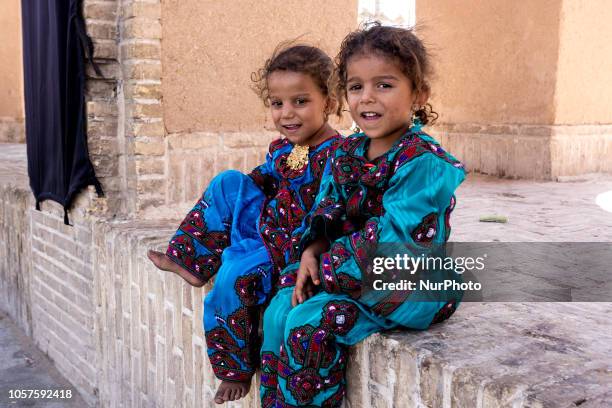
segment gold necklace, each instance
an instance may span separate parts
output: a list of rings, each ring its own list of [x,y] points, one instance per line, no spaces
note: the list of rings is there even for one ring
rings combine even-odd
[[[288,167],[292,170],[296,170],[300,169],[305,166],[308,161],[309,145],[302,146],[295,144],[286,160]]]

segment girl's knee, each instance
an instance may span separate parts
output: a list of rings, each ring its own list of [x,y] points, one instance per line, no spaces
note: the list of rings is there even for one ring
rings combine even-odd
[[[276,333],[283,330],[283,322],[277,318],[278,312],[273,310],[268,307],[264,312],[262,326],[263,324],[263,331],[264,335]]]
[[[218,298],[217,293],[214,289],[209,292],[209,293],[205,295],[203,303],[204,305],[204,312],[210,311],[214,311],[215,307],[215,305],[219,303],[219,299]]]
[[[281,302],[275,297],[268,307],[265,310],[263,317],[263,343],[261,348],[262,352],[271,352],[278,354],[281,345],[283,341],[283,335],[286,315],[290,309],[286,307],[285,303]]]
[[[291,292],[288,294],[282,291],[274,296],[265,311],[263,317],[264,333],[268,332],[271,333],[278,332],[282,333],[284,328],[288,313],[291,311]]]
[[[215,197],[223,197],[230,202],[234,203],[239,192],[242,188],[241,186],[251,178],[237,170],[226,170],[214,176],[204,194],[204,195],[210,197],[210,199],[215,200]]]
[[[220,173],[214,177],[211,181],[210,185],[217,184],[235,186],[237,186],[244,177],[248,177],[239,171],[235,170],[225,170]]]
[[[307,324],[313,324],[313,309],[308,310],[307,311],[303,304],[299,304],[291,309],[286,318],[284,335],[286,339],[292,330],[299,327],[303,326]]]
[[[221,305],[228,305],[235,304],[240,300],[235,289],[237,279],[241,276],[234,273],[236,272],[223,263],[216,275],[213,287],[209,293],[204,297],[204,306],[209,308],[218,307]]]
[[[247,176],[240,172],[236,170],[227,170],[218,174],[212,178],[208,186],[202,195],[213,194],[216,192],[228,191],[228,188],[233,189],[237,189],[237,187],[240,183],[242,178]]]

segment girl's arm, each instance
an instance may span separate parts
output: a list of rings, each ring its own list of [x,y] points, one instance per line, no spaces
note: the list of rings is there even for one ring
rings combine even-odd
[[[292,296],[292,307],[303,302],[314,295],[314,286],[320,284],[318,273],[319,267],[319,259],[320,255],[329,249],[329,241],[323,237],[314,241],[303,251],[297,273],[296,282]]]

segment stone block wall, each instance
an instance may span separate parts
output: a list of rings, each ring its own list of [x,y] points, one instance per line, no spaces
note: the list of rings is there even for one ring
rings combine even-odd
[[[95,405],[97,381],[96,367],[98,360],[93,346],[96,333],[94,326],[97,304],[92,301],[94,290],[92,255],[93,250],[91,226],[86,209],[93,191],[88,191],[81,195],[75,205],[79,208],[72,213],[74,226],[63,225],[63,210],[60,205],[50,202],[42,202],[42,211],[35,211],[33,197],[28,185],[24,145],[3,145],[0,169],[0,257],[0,306],[35,342],[54,362],[57,367],[75,386],[90,404]]]
[[[98,178],[103,186],[105,197],[84,204],[97,215],[113,217],[125,215],[127,211],[126,202],[125,180],[126,174],[124,165],[126,152],[120,127],[121,73],[118,42],[119,35],[117,22],[120,11],[118,0],[85,0],[83,4],[83,15],[85,19],[87,31],[94,44],[94,59],[102,71],[103,79],[97,76],[91,64],[87,64],[86,100],[88,146],[91,160]]]
[[[29,189],[8,184],[6,180],[1,180],[2,186],[0,190],[0,241],[3,245],[0,245],[0,306],[28,335],[32,335],[32,305],[30,301],[31,257],[30,240],[31,235],[29,218],[27,216],[29,209],[35,204]]]
[[[99,224],[96,228],[96,274],[100,280],[98,296],[101,307],[97,316],[100,332],[98,348],[100,355],[100,406],[117,407],[121,402],[127,406],[191,407],[212,406],[212,397],[215,387],[212,372],[206,356],[206,348],[201,327],[202,315],[201,298],[204,290],[186,285],[181,279],[158,270],[145,259],[147,248],[162,248],[166,243],[165,237],[173,232],[169,223],[149,222],[118,222],[111,224]]]
[[[95,315],[99,305],[93,301],[96,287],[93,277],[93,220],[99,217],[113,217],[125,213],[124,172],[119,164],[120,158],[125,154],[117,132],[119,122],[118,89],[120,83],[117,38],[118,1],[85,1],[83,12],[86,19],[88,31],[96,47],[94,56],[105,77],[98,79],[91,66],[87,65],[86,102],[90,157],[106,194],[106,198],[97,198],[91,187],[83,191],[76,199],[70,211],[71,226],[64,225],[62,207],[50,201],[42,202],[41,211],[34,210],[34,201],[28,186],[25,163],[13,162],[2,170],[6,175],[10,170],[19,174],[19,184],[2,184],[4,222],[1,227],[8,255],[2,266],[2,307],[34,340],[38,347],[52,359],[58,369],[76,388],[92,407],[97,404],[99,357],[96,352],[94,340],[97,336]]]
[[[236,169],[244,172],[248,172],[258,165],[264,162],[269,143],[278,136],[273,132],[228,133],[199,132],[188,134],[172,134],[167,137],[167,156],[168,161],[167,174],[168,181],[165,199],[165,204],[169,206],[165,211],[166,216],[181,218],[193,205],[203,192],[203,188],[208,184],[213,176],[226,169]]]
[[[92,248],[93,248],[91,223],[79,222],[72,226],[64,225],[60,206],[55,213],[47,208],[42,212],[28,209],[31,233],[30,303],[33,317],[32,322],[32,336],[39,348],[51,358],[59,371],[65,375],[89,403],[94,404],[97,391],[97,365],[99,361],[93,346],[97,334],[94,326],[97,304],[93,301],[96,287],[93,279]]]
[[[91,187],[82,192],[75,201],[70,212],[71,227],[64,225],[61,206],[49,201],[42,203],[42,211],[33,210],[32,203],[24,208],[24,218],[30,234],[22,236],[27,249],[28,267],[8,272],[14,274],[25,273],[28,277],[28,289],[20,291],[30,306],[31,317],[23,326],[27,327],[37,346],[51,358],[60,372],[72,383],[90,405],[95,406],[98,400],[100,356],[96,347],[99,334],[95,317],[100,306],[95,295],[99,286],[94,275],[93,225],[96,219],[123,216],[127,213],[126,171],[123,163],[127,161],[123,135],[119,130],[122,119],[120,114],[122,81],[118,41],[119,35],[118,18],[121,12],[119,1],[94,0],[84,2],[83,11],[88,32],[95,46],[94,58],[102,70],[103,78],[98,77],[90,64],[87,65],[86,102],[88,143],[91,159],[106,196],[98,199]]]
[[[431,132],[441,143],[448,150],[465,164],[468,171],[508,178],[523,178],[539,180],[561,180],[565,178],[594,173],[612,173],[612,125],[585,125],[577,126],[555,125],[548,126],[530,125],[511,125],[443,124],[431,128]]]
[[[121,128],[119,132],[122,136],[127,158],[123,163],[125,174],[125,180],[128,194],[126,201],[128,216],[133,216],[145,208],[161,206],[164,202],[166,179],[165,171],[166,167],[165,156],[166,146],[162,104],[161,83],[161,1],[121,1],[119,7],[120,11],[118,23],[120,30],[119,46],[122,81],[120,92],[121,99],[119,105]]]
[[[167,134],[164,124],[162,89],[161,3],[157,0],[120,1],[116,0],[89,0],[84,2],[84,13],[89,33],[96,47],[95,58],[102,69],[105,79],[97,78],[92,69],[88,68],[88,139],[92,161],[106,193],[106,197],[94,203],[97,214],[109,217],[160,219],[181,216],[194,202],[215,173],[231,168],[247,171],[263,161],[268,143],[277,135],[271,132],[195,132]]]

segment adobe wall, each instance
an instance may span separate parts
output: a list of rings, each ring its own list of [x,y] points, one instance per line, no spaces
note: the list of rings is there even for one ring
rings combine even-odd
[[[419,32],[433,52],[436,77],[433,83],[432,103],[440,116],[438,125],[431,132],[472,171],[511,178],[556,179],[599,172],[612,172],[612,117],[609,108],[611,82],[606,67],[610,65],[610,38],[612,30],[604,26],[609,8],[602,2],[551,0],[537,2],[515,3],[499,0],[437,3],[417,0],[417,22],[424,25]]]
[[[553,104],[559,44],[558,33],[561,0],[547,0],[523,4],[498,0],[482,2],[473,0],[466,2],[439,2],[417,1],[417,23],[423,25],[418,34],[431,46],[436,77],[432,87],[433,94],[432,103],[440,115],[440,121],[444,123],[523,124],[552,124],[554,119],[554,108]]]
[[[612,19],[612,9],[609,2],[604,0],[584,1],[574,1],[566,0],[562,3],[560,19],[559,51],[555,97],[555,124],[564,125],[603,124],[612,124],[612,116],[610,106],[612,106],[612,82],[609,71],[612,64],[612,31],[607,23]]]
[[[162,67],[163,121],[167,135],[165,149],[160,145],[154,154],[163,155],[168,164],[163,178],[159,179],[160,187],[165,183],[165,197],[158,203],[165,205],[166,214],[176,216],[193,205],[210,179],[221,170],[231,168],[248,171],[263,161],[269,142],[278,136],[263,104],[252,90],[251,73],[258,70],[280,42],[298,38],[303,41],[320,47],[334,57],[344,36],[357,25],[357,0],[345,0],[324,3],[314,8],[312,3],[292,0],[283,3],[246,0],[231,2],[188,0],[162,2]],[[340,126],[346,127],[350,123],[346,120]]]
[[[0,38],[3,39],[0,44],[0,142],[19,143],[25,143],[24,112],[22,54],[21,9],[19,0],[5,0],[0,15]]]
[[[251,88],[251,73],[258,70],[280,42],[297,38],[320,47],[334,57],[344,36],[357,25],[357,0],[344,0],[329,2],[319,6],[297,0],[291,0],[281,3],[250,0],[223,2],[212,0],[175,0],[162,3],[163,24],[163,55],[162,59],[164,107],[164,121],[169,134],[203,131],[227,131],[236,132],[260,131],[272,127],[272,123],[266,123],[266,109]]]

